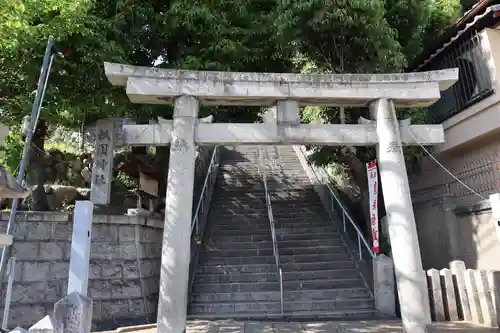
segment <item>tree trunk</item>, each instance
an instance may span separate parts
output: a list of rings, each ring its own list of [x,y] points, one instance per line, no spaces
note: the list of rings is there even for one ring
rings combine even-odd
[[[46,122],[40,119],[33,137],[32,145],[30,155],[29,167],[27,171],[27,182],[29,186],[37,186],[32,195],[32,199],[31,210],[38,211],[45,211],[49,210],[48,202],[44,187],[45,183],[44,170],[45,162],[44,164],[45,156],[44,144],[47,131],[47,127]]]

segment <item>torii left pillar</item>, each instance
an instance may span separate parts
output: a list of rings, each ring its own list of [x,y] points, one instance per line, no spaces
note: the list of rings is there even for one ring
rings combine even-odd
[[[187,311],[191,229],[192,215],[192,202],[194,182],[196,150],[195,141],[195,129],[199,106],[198,100],[191,96],[180,96],[175,101],[173,124],[171,134],[171,139],[169,169],[167,184],[165,215],[163,234],[159,296],[158,304],[157,333],[181,333],[185,331]]]

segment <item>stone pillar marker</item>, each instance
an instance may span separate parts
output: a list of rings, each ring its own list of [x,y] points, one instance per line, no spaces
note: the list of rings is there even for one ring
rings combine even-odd
[[[194,182],[196,148],[194,140],[196,122],[199,106],[198,100],[191,96],[180,96],[175,100],[174,117],[171,138],[169,170],[167,181],[165,216],[162,251],[160,286],[158,306],[157,333],[180,333],[184,332],[186,324],[188,293],[188,282],[189,276],[192,212],[192,202]]]
[[[376,122],[376,130],[379,142],[377,150],[381,181],[387,215],[388,226],[391,244],[393,251],[393,257],[403,325],[406,333],[424,333],[431,322],[429,297],[427,289],[426,277],[423,270],[415,220],[410,193],[410,190],[402,147],[399,126],[393,103],[386,99],[379,99],[369,104],[372,117]]]
[[[387,256],[382,254],[374,258],[373,263],[374,293],[375,308],[382,313],[391,316],[396,316],[395,301],[396,301],[395,294],[394,267],[392,259]]]
[[[102,205],[110,204],[111,187],[111,183],[113,168],[113,150],[115,146],[116,136],[115,124],[113,119],[101,119],[97,121],[96,131],[95,150],[93,159],[90,200],[95,204]]]
[[[63,329],[63,333],[91,333],[92,311],[92,300],[79,292],[72,292],[54,304],[54,311],[53,316],[55,320]]]
[[[73,292],[77,292],[85,296],[87,295],[87,291],[89,272],[90,249],[91,241],[91,234],[93,218],[93,203],[90,201],[76,201],[73,217],[73,225],[71,247],[71,252],[68,284],[67,293],[68,295]]]

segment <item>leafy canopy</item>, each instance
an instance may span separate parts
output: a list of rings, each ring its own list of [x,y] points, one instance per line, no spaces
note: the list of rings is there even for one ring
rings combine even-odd
[[[107,82],[103,72],[103,61],[113,61],[141,65],[188,69],[248,71],[285,71],[291,68],[290,56],[291,48],[282,48],[274,27],[278,5],[274,2],[245,0],[227,1],[217,0],[204,2],[183,0],[173,1],[111,0],[90,1],[81,0],[1,0],[0,17],[0,103],[2,122],[16,123],[29,112],[37,82],[47,37],[53,34],[57,39],[56,47],[59,51],[70,50],[71,54],[62,59],[55,59],[44,103],[42,118],[51,124],[77,127],[83,122],[91,122],[102,117],[131,115],[143,121],[159,115],[168,116],[172,108],[134,105],[129,104],[122,89],[116,89]],[[244,119],[254,121],[259,109],[238,108],[231,110],[224,108],[213,108],[204,112],[215,112],[219,120]]]

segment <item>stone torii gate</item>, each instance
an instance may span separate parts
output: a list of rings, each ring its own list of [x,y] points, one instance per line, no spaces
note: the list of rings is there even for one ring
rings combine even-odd
[[[376,145],[382,185],[391,241],[403,324],[407,332],[416,333],[425,332],[430,320],[429,302],[425,276],[423,272],[415,222],[403,153],[401,145],[431,145],[445,142],[442,125],[411,125],[397,120],[394,108],[422,107],[429,106],[440,98],[440,92],[450,87],[458,78],[458,69],[408,74],[358,74],[324,75],[216,72],[173,70],[105,63],[105,73],[112,84],[126,87],[126,92],[131,102],[147,104],[175,104],[172,123],[148,125],[123,125],[124,143],[131,145],[171,145],[166,201],[157,333],[182,333],[186,324],[191,220],[193,188],[196,144],[212,144],[299,145],[308,144],[354,146]],[[200,123],[197,119],[200,104],[211,105],[242,105],[277,106],[276,123],[252,124]],[[369,106],[374,122],[357,124],[300,124],[299,107],[308,105],[343,106]]]

